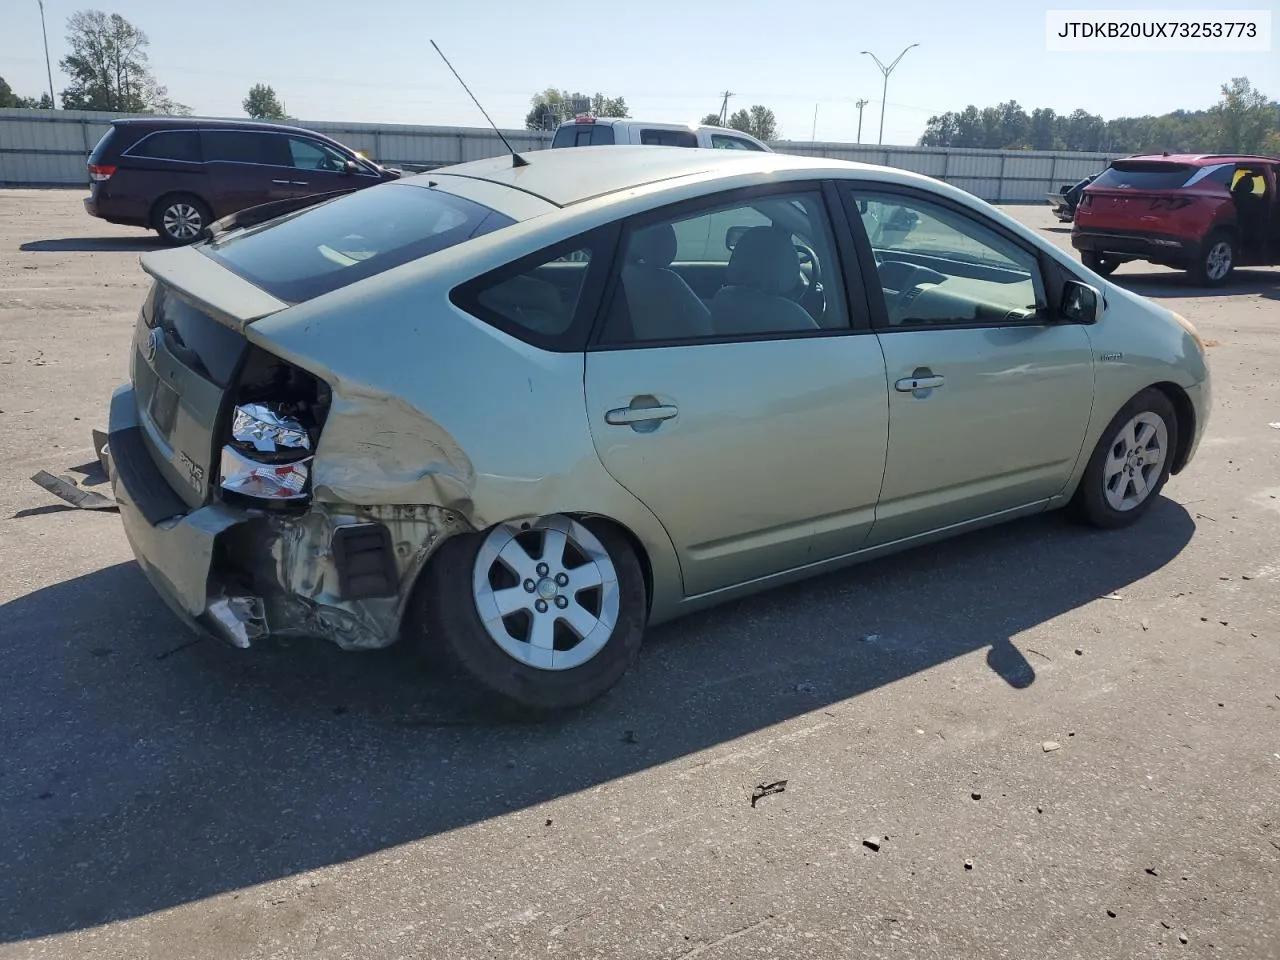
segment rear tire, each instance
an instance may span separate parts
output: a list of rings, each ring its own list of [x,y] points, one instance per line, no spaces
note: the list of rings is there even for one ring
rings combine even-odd
[[[206,227],[212,222],[212,215],[207,205],[197,197],[187,194],[175,194],[164,197],[156,204],[153,216],[153,227],[164,242],[172,246],[186,245],[198,240]]]
[[[444,543],[423,572],[406,638],[432,661],[448,661],[504,708],[550,713],[584,706],[612,688],[635,661],[641,645],[647,614],[646,586],[641,566],[627,538],[610,524],[556,515],[518,527],[501,524],[481,534],[456,535]]]
[[[1069,506],[1070,513],[1080,522],[1103,529],[1116,529],[1136,522],[1158,497],[1169,475],[1179,440],[1176,412],[1169,398],[1158,389],[1148,388],[1129,401],[1108,424],[1096,445]]]
[[[1119,261],[1091,251],[1082,253],[1081,259],[1085,267],[1104,277],[1110,276],[1119,266]]]
[[[1207,237],[1202,245],[1199,257],[1191,271],[1193,278],[1198,285],[1209,287],[1217,287],[1225,284],[1230,278],[1235,266],[1238,250],[1235,238],[1225,230],[1216,230]]]

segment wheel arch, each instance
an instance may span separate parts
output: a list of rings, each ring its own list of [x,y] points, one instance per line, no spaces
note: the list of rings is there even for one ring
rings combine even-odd
[[[1151,385],[1151,389],[1157,390],[1164,394],[1173,406],[1177,420],[1176,427],[1177,445],[1169,475],[1177,475],[1186,465],[1196,427],[1196,416],[1194,407],[1187,392],[1179,385],[1170,381],[1162,381]]]

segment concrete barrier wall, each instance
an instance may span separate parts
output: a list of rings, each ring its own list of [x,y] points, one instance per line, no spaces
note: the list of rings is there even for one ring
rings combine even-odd
[[[1043,202],[1045,194],[1100,170],[1115,155],[1056,152],[982,150],[863,145],[843,143],[782,141],[771,145],[780,152],[880,164],[905,169],[942,179],[993,203]],[[52,186],[83,187],[88,183],[84,164],[89,153],[118,114],[55,110],[0,109],[0,186]],[[297,121],[297,125],[323,133],[387,165],[418,171],[501,154],[505,149],[492,129],[477,128]],[[521,130],[504,132],[516,150],[530,151],[549,147],[550,134]]]

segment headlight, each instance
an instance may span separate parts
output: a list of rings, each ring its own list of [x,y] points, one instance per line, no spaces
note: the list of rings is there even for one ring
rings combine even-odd
[[[222,489],[240,495],[268,501],[288,501],[304,499],[308,494],[312,442],[310,433],[301,421],[285,413],[277,404],[256,402],[236,406],[232,418],[231,433],[233,442],[222,447],[220,462],[220,484]]]
[[[1182,315],[1174,311],[1170,311],[1171,315],[1184,329],[1192,338],[1199,348],[1202,354],[1206,353],[1206,346],[1193,324]]]

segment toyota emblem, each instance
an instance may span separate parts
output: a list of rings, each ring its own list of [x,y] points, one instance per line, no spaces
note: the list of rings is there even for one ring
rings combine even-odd
[[[157,351],[162,336],[160,328],[153,328],[150,332],[144,344],[143,349],[144,357],[149,363],[153,361]]]

